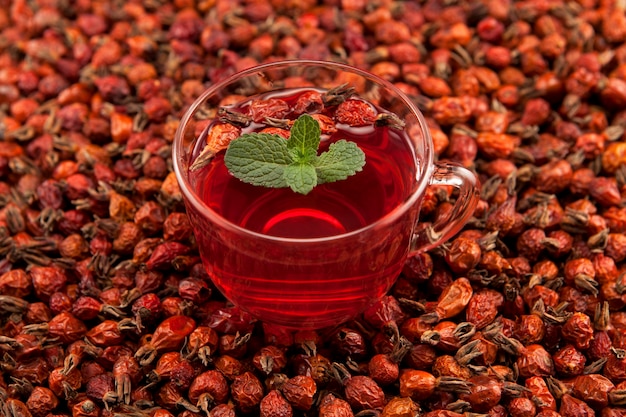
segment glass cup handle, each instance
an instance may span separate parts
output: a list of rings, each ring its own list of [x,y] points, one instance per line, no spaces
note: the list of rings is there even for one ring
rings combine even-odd
[[[448,185],[456,188],[460,191],[456,202],[449,215],[431,224],[426,224],[417,228],[413,235],[410,250],[412,255],[432,249],[453,236],[461,229],[473,214],[479,199],[479,191],[478,180],[472,172],[460,165],[448,162],[437,162],[430,183],[432,185]]]

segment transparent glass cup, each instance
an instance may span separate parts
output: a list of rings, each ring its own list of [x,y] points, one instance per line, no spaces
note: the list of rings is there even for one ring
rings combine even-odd
[[[397,279],[408,257],[437,246],[459,231],[471,216],[478,201],[477,179],[473,173],[458,165],[434,161],[432,139],[423,116],[415,104],[403,93],[390,83],[370,73],[340,63],[298,60],[265,64],[240,72],[208,88],[189,108],[182,119],[173,143],[173,163],[204,266],[216,286],[228,300],[261,320],[291,329],[318,328],[336,325],[353,318],[386,293]],[[409,166],[403,168],[406,191],[399,202],[378,219],[357,229],[322,237],[306,238],[281,237],[250,230],[227,219],[201,198],[190,170],[203,126],[216,115],[219,107],[235,97],[241,98],[301,87],[329,90],[346,83],[355,88],[357,95],[379,107],[395,114],[403,121],[409,144]],[[433,224],[423,224],[417,221],[427,185],[451,185],[458,190],[458,198],[448,217]]]

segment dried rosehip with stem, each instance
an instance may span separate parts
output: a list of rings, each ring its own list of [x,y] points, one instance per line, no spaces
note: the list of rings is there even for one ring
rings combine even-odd
[[[363,312],[363,317],[366,322],[380,330],[384,330],[387,328],[391,328],[396,334],[397,332],[398,324],[402,322],[405,318],[405,314],[402,309],[398,301],[392,296],[388,295],[378,300]]]
[[[468,381],[452,377],[436,377],[432,374],[425,371],[410,369],[404,369],[400,376],[400,395],[403,397],[409,397],[416,401],[422,401],[431,398],[437,391],[444,392],[448,392],[460,394],[470,392],[470,384]]]
[[[185,316],[172,316],[161,322],[152,335],[137,351],[134,355],[142,366],[151,363],[159,352],[169,351],[179,349],[187,336],[192,333],[196,326],[194,320]]]
[[[95,346],[87,340],[79,340],[69,345],[66,351],[66,355],[63,368],[61,372],[65,374],[68,373],[79,366],[85,358],[96,358],[100,357],[102,353],[102,349]]]
[[[270,345],[261,348],[253,357],[252,362],[254,367],[261,372],[267,375],[272,373],[279,372],[286,366],[287,360],[284,350],[274,346]]]
[[[469,393],[462,393],[459,398],[470,403],[474,411],[481,412],[485,412],[492,408],[499,403],[502,396],[506,396],[516,398],[520,396],[528,390],[524,387],[508,381],[501,381],[494,377],[483,375],[478,375],[469,379],[470,386]]]
[[[247,351],[247,345],[251,338],[252,334],[248,333],[241,336],[238,332],[233,335],[222,335],[219,339],[219,345],[218,347],[220,354],[227,354],[237,358],[241,358],[246,355]]]
[[[296,374],[310,376],[318,386],[324,386],[330,382],[333,378],[331,369],[332,365],[330,360],[317,352],[315,344],[312,342],[307,342],[301,345],[306,352],[304,355],[298,355],[292,358],[292,365]]]
[[[211,356],[215,353],[219,341],[219,337],[216,331],[207,326],[198,326],[189,336],[187,342],[184,347],[184,357],[188,360],[192,360],[197,356],[206,367],[210,361]]]
[[[370,377],[363,375],[352,376],[344,364],[332,363],[332,371],[337,381],[343,386],[345,399],[352,408],[356,410],[379,409],[383,407],[386,402],[384,393],[380,386]]]
[[[152,325],[160,316],[162,312],[162,306],[161,299],[155,294],[151,292],[142,295],[133,301],[131,309],[134,316],[135,322],[138,330],[143,330],[144,326]]]
[[[113,365],[112,372],[115,383],[115,391],[117,400],[125,404],[130,404],[131,400],[131,394],[133,385],[137,385],[143,376],[142,370],[134,357],[125,356],[119,358]]]
[[[108,305],[88,296],[81,296],[73,302],[71,311],[74,315],[74,316],[83,321],[95,319],[100,313],[114,318],[122,318],[126,315],[122,310],[117,307]]]
[[[44,335],[57,338],[63,343],[71,343],[79,339],[85,335],[87,331],[86,325],[80,320],[68,312],[62,312],[52,318],[48,323],[34,324],[28,325],[24,327],[24,332],[31,334]]]
[[[455,351],[460,348],[462,344],[466,343],[476,332],[476,328],[473,324],[466,322],[462,322],[458,324],[450,321],[444,321],[437,324],[432,330],[428,330],[423,333],[420,339],[420,343],[426,343],[435,346],[440,349],[448,352]]]
[[[378,354],[373,356],[368,363],[369,375],[375,382],[382,386],[388,385],[393,383],[398,379],[400,371],[399,365],[411,349],[412,345],[406,338],[400,337],[392,352],[388,354]]]
[[[473,290],[469,281],[467,278],[458,278],[444,290],[438,298],[437,305],[434,312],[425,314],[423,317],[424,320],[431,323],[436,323],[441,320],[453,317],[462,312],[469,302],[473,294]]]
[[[165,352],[159,356],[155,367],[151,370],[147,376],[147,382],[151,385],[155,384],[163,380],[169,380],[171,376],[172,370],[179,364],[184,360],[180,352],[176,351],[174,352]]]
[[[86,382],[85,393],[89,399],[104,404],[105,408],[109,409],[113,405],[117,403],[118,399],[115,391],[114,378],[110,373],[105,373],[98,375]]]
[[[209,410],[216,405],[225,403],[229,395],[229,388],[228,383],[222,373],[216,370],[208,370],[198,375],[192,382],[189,388],[188,395],[190,401],[203,411],[208,414]]]
[[[161,386],[156,395],[157,401],[161,406],[170,410],[175,410],[178,408],[183,408],[192,412],[198,413],[200,410],[186,399],[179,388],[174,383],[170,381]]]

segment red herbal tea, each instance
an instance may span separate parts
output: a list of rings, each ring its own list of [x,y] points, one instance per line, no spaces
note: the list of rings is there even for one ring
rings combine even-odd
[[[355,142],[365,153],[366,163],[362,171],[344,180],[319,185],[306,195],[298,194],[288,188],[269,188],[247,184],[231,175],[224,164],[224,151],[218,153],[207,167],[190,172],[190,181],[198,197],[216,213],[234,224],[250,231],[279,238],[300,239],[313,239],[345,234],[365,227],[380,219],[403,202],[410,196],[417,172],[413,146],[405,132],[391,127],[370,125],[355,127],[337,124],[337,131],[329,135],[323,135],[318,153],[326,151],[331,143],[344,139]],[[325,316],[332,309],[334,317],[349,317],[357,309],[362,308],[367,300],[381,296],[388,290],[402,268],[404,251],[399,251],[395,259],[372,259],[365,265],[349,265],[360,262],[361,253],[351,253],[345,264],[334,262],[338,255],[333,244],[328,244],[321,255],[316,244],[299,254],[303,259],[320,260],[299,265],[280,259],[265,259],[262,264],[243,254],[232,260],[240,264],[236,273],[227,265],[232,252],[228,244],[219,244],[208,234],[198,233],[197,238],[201,253],[211,250],[210,261],[206,256],[205,263],[216,286],[226,294],[236,294],[238,304],[247,310],[261,314],[283,315],[294,323],[312,318],[322,310]],[[272,93],[271,97],[280,98],[291,104],[309,88]],[[252,123],[244,132],[260,131],[265,125]],[[195,146],[196,156],[206,143],[206,133]],[[267,241],[267,247],[258,248],[260,252],[270,253],[273,241]],[[234,106],[232,110],[245,111],[247,101]],[[408,251],[408,240],[404,238],[403,245]],[[329,300],[325,294],[337,294]],[[338,277],[328,281],[327,276]],[[328,261],[333,261],[330,271]]]

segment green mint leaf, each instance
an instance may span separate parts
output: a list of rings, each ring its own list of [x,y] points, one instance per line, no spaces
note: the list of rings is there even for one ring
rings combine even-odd
[[[293,163],[293,156],[287,146],[288,141],[277,135],[256,133],[254,134],[245,134],[234,140],[229,144],[224,157],[224,162],[228,170],[237,178],[249,184],[274,188],[288,187],[284,174],[285,168]]]
[[[247,133],[229,143],[224,158],[224,163],[232,175],[249,184],[274,188],[287,187],[298,193],[307,194],[318,184],[343,180],[361,170],[365,163],[365,155],[356,143],[342,140],[330,145],[328,151],[318,156],[317,152],[321,137],[321,130],[318,122],[309,115],[302,115],[294,122],[288,141],[278,135],[259,133]]]
[[[360,171],[365,164],[365,153],[353,142],[343,140],[339,140],[329,146],[328,151],[321,154],[317,159],[314,164],[317,174],[318,184],[342,180]]]
[[[316,152],[319,146],[321,135],[321,130],[319,124],[315,119],[308,115],[301,115],[296,120],[292,126],[289,140],[287,142],[289,148],[295,150],[299,156],[298,160],[304,160],[308,155],[307,150],[311,149]]]
[[[299,150],[289,149],[291,153],[294,162],[312,164],[317,158],[317,149],[311,149],[309,148],[305,150],[304,154],[301,154]]]
[[[284,178],[288,186],[295,192],[302,194],[308,194],[317,184],[317,178],[316,169],[309,163],[298,163],[296,162],[284,168]]]

